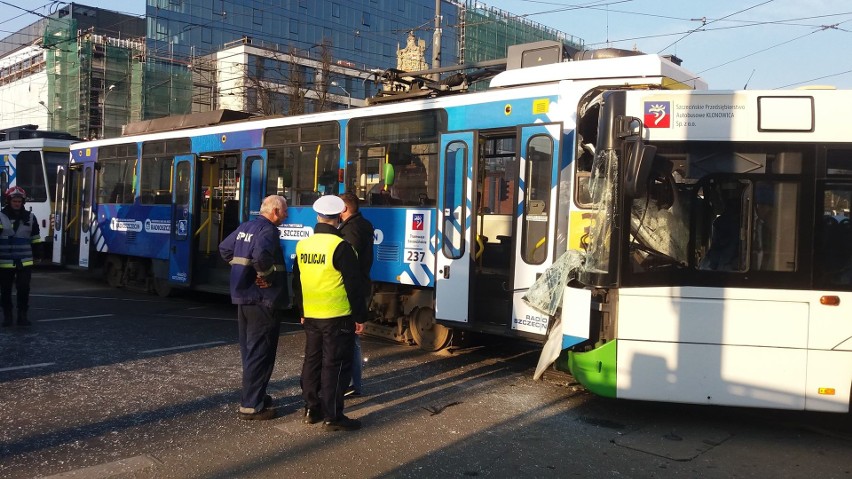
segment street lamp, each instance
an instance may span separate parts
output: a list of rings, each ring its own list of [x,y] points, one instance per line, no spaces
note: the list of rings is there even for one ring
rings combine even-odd
[[[45,103],[44,101],[39,101],[38,103],[45,108],[49,115],[48,130],[52,130],[53,128],[54,118],[54,114],[56,110],[57,111],[62,109],[62,105],[58,105],[55,110],[55,111],[51,110],[49,108]]]
[[[115,89],[115,84],[111,84],[108,88],[104,94],[102,111],[101,128],[101,140],[105,137],[106,111],[107,99],[109,93]]]
[[[351,93],[337,82],[333,81],[329,84],[332,86],[339,88],[347,94],[348,100],[347,109],[351,108]]]

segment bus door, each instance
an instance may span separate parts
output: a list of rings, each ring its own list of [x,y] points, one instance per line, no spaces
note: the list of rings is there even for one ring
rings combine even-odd
[[[476,146],[473,132],[440,135],[441,139],[439,193],[437,203],[438,235],[439,235],[435,284],[435,301],[436,319],[466,323],[469,319],[469,306],[471,263],[471,242],[472,168]]]
[[[172,285],[188,286],[191,282],[193,251],[195,207],[195,177],[196,159],[194,155],[177,155],[174,161],[172,184],[172,209],[170,233],[169,264],[168,283]]]
[[[240,221],[243,222],[257,217],[260,211],[260,207],[265,196],[265,177],[267,157],[267,150],[247,150],[242,153],[242,165],[243,165],[240,195],[242,200],[241,205],[241,214]]]
[[[54,209],[52,217],[53,223],[52,227],[53,231],[53,251],[51,252],[52,262],[55,264],[63,265],[65,260],[64,248],[65,232],[63,225],[68,209],[66,198],[66,179],[68,172],[66,165],[59,165],[57,168],[57,181],[56,185]]]
[[[520,128],[520,145],[519,185],[516,222],[515,263],[513,283],[514,292],[512,329],[524,332],[543,335],[547,333],[549,317],[527,306],[522,298],[532,284],[554,261],[554,241],[556,237],[556,219],[555,212],[558,198],[559,140],[561,133],[561,124],[527,126]]]

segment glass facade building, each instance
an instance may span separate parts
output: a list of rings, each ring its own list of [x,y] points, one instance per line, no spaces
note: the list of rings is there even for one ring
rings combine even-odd
[[[86,138],[118,135],[126,123],[173,115],[227,108],[258,114],[292,114],[363,105],[378,90],[370,71],[397,68],[398,50],[407,46],[411,32],[422,47],[426,68],[433,67],[436,0],[146,0],[146,18],[71,3],[0,41],[0,116],[10,124],[38,122]],[[544,40],[560,40],[572,50],[582,49],[582,41],[557,30],[473,0],[442,0],[440,4],[441,67],[504,58],[509,45]]]
[[[343,59],[364,70],[396,67],[396,49],[405,46],[408,32],[413,31],[430,45],[434,28],[435,0],[147,0],[147,41],[149,50],[159,56],[189,59],[214,53],[229,43],[249,36],[255,45],[265,45],[284,52],[293,47],[308,56],[318,55],[316,47],[324,42],[330,43],[334,60]],[[458,32],[460,5],[454,2],[441,2],[442,30],[441,64],[456,64],[458,57]]]

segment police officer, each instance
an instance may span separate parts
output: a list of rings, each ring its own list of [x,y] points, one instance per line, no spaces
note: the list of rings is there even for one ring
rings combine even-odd
[[[266,392],[275,362],[280,328],[280,324],[274,313],[276,309],[287,308],[289,301],[283,253],[280,243],[278,226],[287,218],[287,205],[285,197],[272,195],[265,198],[260,209],[260,214],[256,219],[243,223],[218,245],[221,257],[231,265],[230,288],[232,303],[238,304],[238,320],[240,349],[242,364],[242,392],[238,418],[245,420],[267,420],[275,417],[275,411],[271,407],[272,399]]]
[[[42,241],[36,216],[24,208],[26,194],[23,188],[15,186],[8,189],[5,193],[6,204],[0,212],[0,283],[0,305],[3,311],[3,326],[12,326],[12,287],[14,283],[17,294],[17,325],[28,327],[31,323],[28,318],[29,298],[31,275],[31,268],[34,262],[34,253],[40,257]]]
[[[313,235],[297,243],[293,283],[296,307],[302,318],[306,336],[305,355],[301,380],[304,400],[306,404],[304,423],[311,424],[324,420],[323,428],[327,430],[353,430],[361,428],[360,421],[346,417],[343,413],[344,393],[350,381],[355,333],[362,332],[366,311],[361,289],[358,260],[355,251],[341,236],[337,228],[344,203],[338,196],[329,195],[319,198],[312,207],[317,214],[317,222]]]
[[[357,254],[361,276],[361,289],[365,304],[368,308],[372,291],[370,273],[373,260],[374,226],[359,212],[359,199],[353,192],[347,192],[339,196],[344,202],[345,207],[340,216],[342,221],[339,228],[342,236],[355,250]],[[363,360],[360,337],[356,335],[354,344],[351,385],[344,394],[348,397],[357,397],[362,395],[362,372]]]

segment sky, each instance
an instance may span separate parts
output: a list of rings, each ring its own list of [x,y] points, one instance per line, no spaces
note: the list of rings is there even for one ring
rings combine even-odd
[[[581,38],[588,49],[608,47],[639,50],[648,53],[673,54],[682,59],[684,67],[705,79],[711,89],[764,89],[793,88],[810,85],[828,85],[852,90],[852,2],[844,0],[484,0],[486,4]],[[51,3],[44,0],[0,0],[0,36],[36,21],[37,16],[22,9],[45,13]],[[145,10],[145,0],[81,0],[82,4],[142,15]]]

